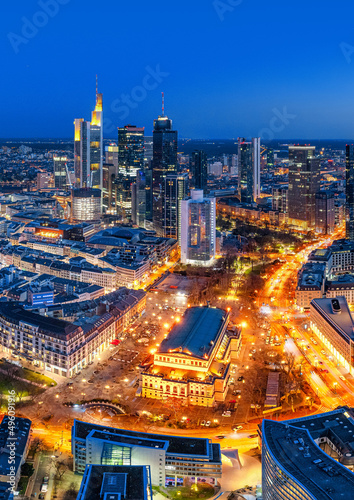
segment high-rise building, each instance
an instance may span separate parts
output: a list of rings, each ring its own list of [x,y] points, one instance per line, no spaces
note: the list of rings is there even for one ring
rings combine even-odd
[[[134,223],[140,227],[144,227],[146,218],[147,194],[151,190],[147,191],[146,172],[145,170],[140,170],[137,172],[137,176],[135,185],[135,189],[132,190],[132,205],[134,208],[132,211],[132,219]]]
[[[248,142],[243,138],[238,138],[238,191],[241,203],[252,204],[260,195],[260,138],[252,138],[252,142]]]
[[[206,194],[207,192],[208,168],[207,161],[207,157],[206,153],[202,150],[195,150],[191,156],[191,168],[193,183],[195,189],[202,189]]]
[[[53,175],[49,173],[43,172],[45,173],[40,172],[38,173],[37,174],[37,190],[48,189],[50,189],[53,185]]]
[[[144,168],[144,128],[139,128],[132,125],[127,125],[118,129],[118,159],[119,173],[127,175],[135,180],[137,171]]]
[[[285,187],[281,185],[276,186],[272,187],[272,210],[287,214],[288,212],[288,187]]]
[[[153,204],[153,226],[158,236],[163,236],[164,232],[164,220],[165,178],[167,174],[177,174],[177,131],[172,130],[172,120],[165,116],[163,109],[162,115],[158,119],[154,120],[153,141],[153,170],[152,174]]]
[[[267,151],[267,170],[268,172],[273,170],[274,168],[274,150],[270,148]]]
[[[213,261],[215,257],[216,247],[216,199],[203,196],[203,190],[191,190],[191,198],[181,201],[181,234],[180,238],[181,252],[181,262],[185,264],[204,265],[210,265]]]
[[[102,207],[105,213],[111,213],[114,205],[115,199],[113,191],[113,184],[116,177],[116,165],[108,163],[104,163],[102,171]]]
[[[86,222],[98,222],[101,217],[101,190],[97,189],[89,188],[78,188],[71,191],[71,222],[77,223]]]
[[[117,214],[123,222],[130,222],[132,218],[132,184],[134,183],[134,179],[127,174],[119,173],[114,182],[113,188],[115,192],[115,198],[116,208]]]
[[[67,161],[68,161],[66,156],[54,156],[53,159],[54,186],[56,189],[60,189],[62,190],[66,189],[67,183]]]
[[[98,93],[96,85],[96,103],[94,111],[92,113],[91,122],[85,121],[81,118],[74,121],[75,134],[74,141],[74,164],[76,183],[77,187],[87,187],[102,188],[103,142],[103,128],[102,105],[102,94]]]
[[[164,237],[171,238],[178,240],[180,235],[180,211],[181,201],[186,198],[187,194],[188,176],[187,172],[182,174],[170,174],[165,177],[165,187],[164,210]]]
[[[113,164],[115,167],[115,174],[119,173],[118,172],[118,146],[114,143],[110,143],[109,145],[105,147],[105,163],[108,164]]]
[[[289,147],[289,180],[288,209],[289,223],[300,226],[305,229],[310,230],[315,228],[315,216],[316,194],[320,188],[320,160],[315,157],[315,146],[295,145]]]
[[[354,242],[354,144],[346,145],[346,238]]]
[[[315,228],[316,232],[329,235],[334,232],[335,224],[335,204],[334,195],[332,192],[324,191],[320,191],[316,193],[315,204]]]
[[[153,137],[151,136],[145,136],[144,141],[144,158],[145,168],[152,168],[153,152]]]

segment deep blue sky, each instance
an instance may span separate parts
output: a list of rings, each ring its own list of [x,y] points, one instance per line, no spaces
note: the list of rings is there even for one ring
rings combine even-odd
[[[57,13],[46,22],[40,0],[16,0],[2,4],[1,29],[1,108],[0,137],[72,137],[74,117],[89,119],[95,97],[95,73],[99,75],[99,91],[103,93],[107,137],[116,137],[115,127],[130,123],[146,127],[146,136],[151,134],[153,120],[160,112],[162,90],[166,96],[166,111],[181,137],[204,138],[226,138],[261,135],[265,138],[354,138],[354,4],[346,0],[237,0],[219,0],[219,5],[238,4],[219,16],[212,0],[132,0],[62,0]],[[143,85],[147,65],[155,69],[159,65],[166,77],[144,96],[136,87]],[[142,99],[125,119],[117,101],[121,95],[133,93]],[[10,33],[20,36],[26,22],[24,18],[45,24],[30,38],[10,42]],[[283,123],[275,118],[274,107],[282,114],[285,107],[290,116]],[[341,43],[347,44],[348,56],[343,55]]]

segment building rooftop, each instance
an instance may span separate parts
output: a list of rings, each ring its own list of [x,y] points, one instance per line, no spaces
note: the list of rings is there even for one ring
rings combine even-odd
[[[325,298],[313,299],[311,302],[311,306],[327,321],[335,328],[340,335],[344,336],[345,340],[350,339],[354,341],[354,323],[346,298],[342,296],[338,296],[335,298]]]
[[[14,424],[14,428],[10,427],[9,422],[9,417],[5,414],[0,426],[0,475],[4,476],[9,474],[10,470],[9,457],[10,450],[7,446],[15,441],[16,444],[15,457],[15,463],[16,471],[21,464],[23,456],[25,452],[30,433],[31,421],[25,418],[15,417]]]
[[[185,455],[200,456],[205,458],[209,457],[209,439],[188,437],[181,436],[165,435],[146,433],[108,427],[81,421],[75,419],[73,429],[73,437],[85,440],[93,429],[103,433],[104,431],[104,436],[111,434],[115,434],[121,437],[123,436],[135,438],[139,438],[144,441],[147,440],[164,442],[168,441],[168,446],[166,454],[178,454]]]
[[[50,317],[42,316],[26,310],[16,302],[8,302],[4,303],[0,303],[0,315],[16,325],[22,322],[26,323],[38,328],[42,332],[49,335],[60,338],[64,338],[75,332],[78,327],[69,322]]]
[[[151,486],[149,480],[150,475],[149,466],[118,466],[96,465],[87,465],[85,471],[78,496],[78,500],[91,500],[95,499],[110,500],[148,500],[147,487]]]
[[[201,357],[208,356],[213,347],[228,316],[224,310],[206,307],[194,307],[186,310],[185,314],[180,323],[176,324],[165,339],[162,341],[158,351],[160,353],[179,352],[196,357]]]
[[[348,469],[333,459],[328,455],[315,443],[307,429],[297,427],[284,422],[271,421],[264,419],[262,426],[262,438],[275,459],[287,473],[297,480],[316,500],[342,500],[348,498],[348,492],[354,491],[354,474]]]

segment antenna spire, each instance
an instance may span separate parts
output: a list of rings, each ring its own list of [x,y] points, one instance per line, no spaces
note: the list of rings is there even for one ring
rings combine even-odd
[[[162,92],[162,115],[164,118],[165,107],[164,96],[164,92]]]
[[[98,76],[96,73],[96,96],[98,93]]]

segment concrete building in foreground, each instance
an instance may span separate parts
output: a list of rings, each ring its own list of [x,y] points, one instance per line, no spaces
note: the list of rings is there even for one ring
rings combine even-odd
[[[339,296],[335,298],[314,299],[311,303],[310,308],[310,321],[312,330],[326,346],[336,360],[348,370],[353,376],[354,372],[354,322],[345,297]]]
[[[72,450],[74,461],[74,471],[80,474],[84,473],[86,465],[92,464],[106,466],[130,466],[134,465],[143,466],[149,466],[151,471],[151,484],[158,486],[172,486],[183,483],[184,477],[207,477],[216,479],[221,477],[222,468],[220,446],[205,438],[193,438],[181,436],[163,435],[139,432],[123,429],[112,428],[75,420],[72,429]]]
[[[5,500],[13,498],[13,494],[17,489],[17,485],[21,475],[21,467],[25,461],[27,456],[30,441],[31,421],[25,418],[15,417],[14,420],[10,420],[8,415],[5,415],[0,426],[0,498]],[[13,488],[13,493],[8,489],[11,485]],[[10,484],[10,479],[15,484]]]
[[[186,310],[184,317],[172,329],[166,338],[162,342],[151,360],[141,366],[141,379],[139,391],[142,397],[157,399],[175,398],[185,404],[211,406],[216,402],[223,402],[226,397],[230,375],[230,361],[237,358],[241,343],[241,332],[237,328],[232,331],[228,329],[229,315],[226,311],[220,309],[205,307],[194,307]]]
[[[76,500],[90,500],[94,499],[111,500],[152,500],[151,475],[150,466],[118,466],[96,465],[87,465],[85,471],[78,495]]]
[[[333,411],[312,416],[282,422],[263,420],[262,427],[262,491],[264,500],[286,500],[290,499],[313,500],[339,500],[351,498],[354,487],[354,475],[352,471],[354,463],[353,433],[354,429],[354,410],[347,407],[341,407]]]

